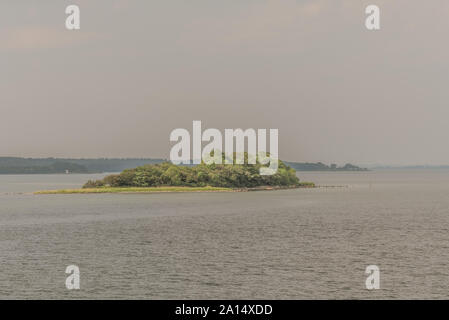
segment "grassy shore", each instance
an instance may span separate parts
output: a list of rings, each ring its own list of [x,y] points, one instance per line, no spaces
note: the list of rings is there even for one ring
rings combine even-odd
[[[209,186],[203,187],[173,187],[169,186],[165,187],[105,187],[91,188],[69,189],[36,191],[34,194],[84,194],[107,193],[156,193],[201,192],[233,192],[254,191],[273,190],[299,188],[312,188],[316,186],[312,183],[308,182],[304,182],[297,186],[288,186],[282,187],[274,186],[270,186],[251,188],[245,188],[241,189],[214,187]]]
[[[107,187],[89,188],[73,189],[51,190],[46,190],[34,192],[34,194],[79,194],[102,193],[151,193],[174,192],[217,192],[234,191],[230,188],[225,188],[211,187],[206,187]]]

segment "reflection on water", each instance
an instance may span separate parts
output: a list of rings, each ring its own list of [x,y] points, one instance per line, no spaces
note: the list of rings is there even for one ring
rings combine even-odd
[[[44,175],[0,176],[0,298],[181,298],[236,298],[296,299],[304,298],[449,298],[449,171],[430,171],[393,171],[342,173],[301,172],[300,178],[305,181],[314,181],[321,185],[344,185],[348,187],[237,193],[49,195],[31,195],[33,190],[78,187],[93,176],[83,175]],[[65,287],[65,267],[71,264],[79,265],[81,272],[81,290],[68,291]],[[371,291],[365,289],[365,267],[372,264],[379,266],[381,274],[381,290]]]

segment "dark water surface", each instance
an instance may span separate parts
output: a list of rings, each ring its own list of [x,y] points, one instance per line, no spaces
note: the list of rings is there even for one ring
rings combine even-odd
[[[381,171],[350,173],[326,173],[312,172],[298,174],[303,181],[314,181],[322,185],[342,185],[347,187],[236,193],[132,194],[56,195],[32,195],[34,190],[80,187],[86,180],[99,177],[91,175],[0,175],[0,298],[77,298],[218,299],[374,298],[449,298],[449,170],[423,171]],[[365,287],[365,267],[373,264],[379,266],[381,274],[381,290],[368,291]],[[79,266],[81,273],[81,289],[68,291],[65,286],[65,267],[72,264]]]

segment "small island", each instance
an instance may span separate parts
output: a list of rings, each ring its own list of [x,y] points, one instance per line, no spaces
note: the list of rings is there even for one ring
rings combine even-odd
[[[81,189],[53,190],[34,192],[38,194],[62,194],[85,193],[147,193],[170,192],[222,192],[245,191],[271,190],[297,188],[310,188],[315,187],[314,183],[306,182],[300,182],[296,175],[296,171],[279,160],[278,171],[272,175],[260,175],[259,170],[262,164],[247,164],[247,157],[245,153],[245,164],[207,164],[203,163],[193,166],[185,166],[175,165],[169,162],[143,165],[133,169],[127,169],[119,174],[108,175],[102,180],[88,180]]]

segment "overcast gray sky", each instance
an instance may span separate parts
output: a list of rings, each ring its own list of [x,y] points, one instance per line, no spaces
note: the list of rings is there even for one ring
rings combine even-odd
[[[272,0],[191,0],[95,0],[42,0],[1,0],[0,8],[0,156],[67,157],[168,157],[170,150],[169,133],[176,128],[191,128],[193,120],[201,120],[204,127],[223,128],[279,128],[279,156],[284,160],[368,164],[449,164],[449,0],[420,1],[416,0]],[[81,8],[81,31],[65,30],[65,6],[76,3]],[[381,30],[373,32],[365,28],[365,6],[376,3],[381,9]]]

